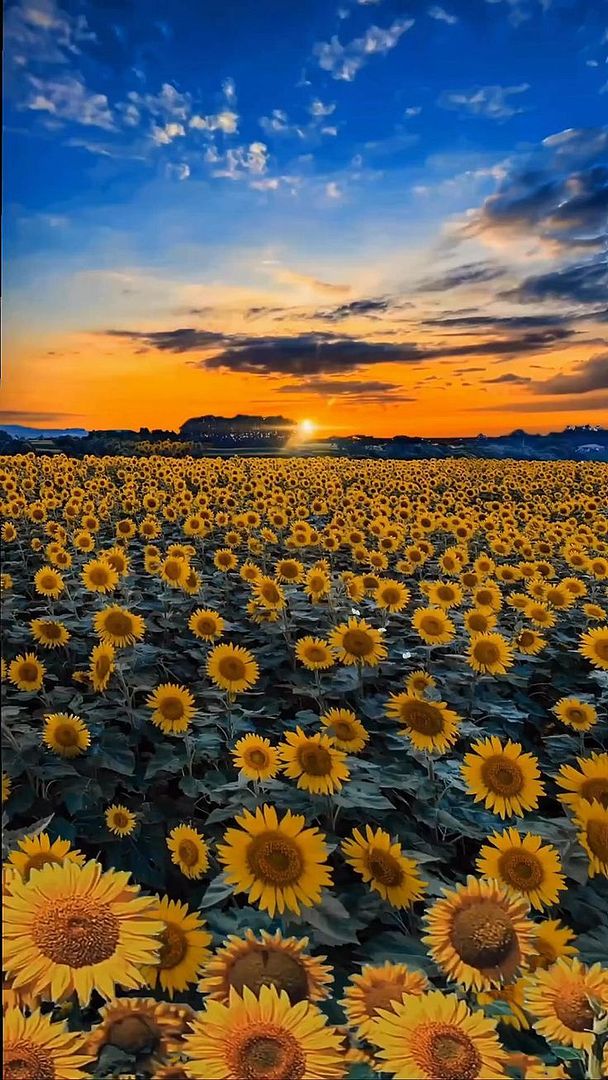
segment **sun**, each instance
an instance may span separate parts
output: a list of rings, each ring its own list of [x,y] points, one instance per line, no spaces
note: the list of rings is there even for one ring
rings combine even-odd
[[[315,434],[317,427],[316,423],[311,418],[303,418],[298,425],[298,435],[302,438],[310,438]]]

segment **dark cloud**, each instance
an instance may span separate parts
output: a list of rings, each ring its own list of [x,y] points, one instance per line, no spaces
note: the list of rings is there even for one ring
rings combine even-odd
[[[490,384],[508,383],[518,385],[529,383],[533,380],[528,377],[521,376],[514,373],[506,373],[496,377],[484,380],[485,383]]]
[[[278,392],[292,395],[314,394],[328,398],[338,397],[361,404],[380,404],[415,402],[416,398],[399,393],[403,388],[398,384],[376,380],[352,380],[348,382],[330,379],[317,378],[303,381],[296,384],[281,387]]]
[[[467,286],[490,281],[505,275],[505,270],[486,262],[480,263],[467,264],[447,271],[443,274],[431,279],[426,280],[419,284],[417,291],[422,292],[441,292],[463,286]]]
[[[557,400],[553,399],[534,399],[517,402],[506,402],[491,404],[486,401],[483,406],[477,406],[471,407],[466,411],[483,412],[533,413],[552,412],[567,414],[579,411],[587,412],[608,409],[608,393],[597,393],[589,396],[580,395],[566,396]]]
[[[412,306],[411,304],[397,301],[390,297],[381,297],[377,298],[363,298],[340,305],[332,309],[320,310],[316,311],[312,317],[314,318],[332,321],[339,321],[351,317],[376,317],[396,307],[403,308]]]
[[[182,353],[226,343],[232,339],[222,333],[191,328],[179,328],[174,330],[164,331],[136,331],[111,329],[103,332],[109,336],[124,338],[164,351]]]
[[[559,395],[587,394],[593,391],[608,390],[608,353],[603,353],[590,358],[584,362],[577,365],[571,373],[556,375],[547,380],[535,383],[533,388],[535,393]]]
[[[546,300],[563,300],[580,303],[595,304],[603,302],[608,294],[608,261],[603,257],[582,263],[568,265],[559,269],[524,279],[517,288],[502,292],[501,298],[522,303],[533,303]]]
[[[564,326],[569,324],[575,318],[567,314],[539,314],[535,315],[498,316],[490,315],[468,315],[452,317],[426,319],[422,323],[427,326],[435,326],[449,328],[455,328],[462,332],[468,332],[477,334],[481,331],[500,332],[506,329],[515,331],[540,329]]]

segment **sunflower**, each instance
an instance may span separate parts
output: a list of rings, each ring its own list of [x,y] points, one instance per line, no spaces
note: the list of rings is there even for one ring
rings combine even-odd
[[[160,937],[161,947],[157,964],[142,971],[149,985],[154,989],[159,982],[163,991],[173,998],[175,991],[184,991],[191,984],[197,981],[203,966],[211,954],[208,948],[213,936],[205,930],[205,922],[185,904],[165,896],[159,902],[157,916],[162,922],[164,927]]]
[[[349,769],[344,763],[347,755],[335,747],[333,740],[326,734],[318,733],[307,736],[299,726],[295,732],[285,732],[285,741],[279,745],[278,750],[283,763],[283,772],[291,779],[296,779],[298,787],[311,793],[331,795],[336,793],[350,777]]]
[[[101,1020],[89,1033],[86,1044],[88,1050],[98,1056],[105,1047],[112,1047],[135,1060],[148,1072],[157,1060],[166,1060],[168,1054],[181,1048],[184,1024],[177,1007],[165,1002],[159,1002],[151,998],[131,997],[114,998],[99,1010]],[[125,1080],[121,1071],[121,1080]],[[188,1007],[181,1006],[181,1010]]]
[[[558,902],[560,892],[566,888],[565,880],[561,872],[561,861],[555,848],[549,844],[543,845],[540,838],[529,833],[523,836],[515,829],[511,828],[490,836],[488,844],[482,847],[477,862],[477,869],[480,874],[495,880],[528,900],[533,908],[540,910]]]
[[[195,703],[193,695],[187,688],[174,684],[162,684],[156,688],[146,701],[147,708],[152,709],[151,722],[165,734],[178,736],[187,731],[191,720],[195,713]]]
[[[518,633],[513,642],[513,646],[516,651],[525,655],[536,655],[542,651],[546,645],[546,640],[536,631],[528,628],[524,628]]]
[[[135,829],[137,820],[135,814],[122,804],[113,804],[106,809],[104,816],[106,824],[109,831],[115,835],[122,837],[131,835]]]
[[[567,793],[557,796],[563,804],[575,809],[581,799],[590,802],[597,801],[608,808],[608,753],[593,753],[588,757],[577,757],[578,771],[573,765],[562,765],[556,779],[556,784]]]
[[[57,599],[65,589],[65,583],[60,573],[49,566],[42,566],[36,573],[34,577],[34,585],[37,593],[41,595]]]
[[[57,864],[62,865],[67,861],[76,863],[81,867],[85,861],[85,856],[78,850],[72,848],[69,841],[59,838],[52,841],[47,833],[41,833],[36,835],[27,836],[19,841],[17,849],[12,850],[8,857],[8,864],[16,869],[23,880],[27,882],[32,871],[50,864]]]
[[[213,999],[228,1003],[231,989],[242,995],[246,987],[258,996],[262,986],[274,986],[278,992],[285,992],[294,1005],[303,1000],[321,1000],[330,996],[328,987],[332,982],[331,967],[323,963],[325,956],[313,957],[305,951],[309,943],[309,939],[284,938],[280,930],[273,935],[262,929],[259,940],[251,929],[246,929],[242,938],[231,934],[222,946],[206,964],[203,978],[199,984],[199,990]]]
[[[188,1072],[185,1064],[180,1059],[173,1061],[169,1061],[168,1064],[161,1066],[153,1073],[152,1080],[193,1080],[192,1072]],[[132,1080],[138,1080],[135,1076]]]
[[[375,666],[388,654],[386,648],[382,643],[382,635],[365,620],[351,617],[347,623],[342,623],[331,631],[329,640],[332,648],[341,662],[347,665],[357,664]]]
[[[598,874],[608,877],[608,808],[598,801],[590,802],[586,800],[580,800],[575,808],[574,821],[578,828],[578,840],[587,853],[589,860],[588,873],[591,878]]]
[[[324,639],[311,636],[306,636],[297,640],[295,647],[295,653],[298,660],[309,670],[325,670],[331,667],[336,663],[329,645]]]
[[[456,630],[452,621],[441,608],[428,607],[416,609],[412,619],[412,625],[424,642],[429,645],[446,644],[452,641]]]
[[[582,609],[588,620],[599,621],[607,619],[607,614],[606,610],[596,603],[587,603],[583,605]]]
[[[92,560],[84,565],[81,574],[81,578],[85,587],[88,591],[100,593],[108,593],[113,591],[117,587],[119,580],[119,574],[106,558]]]
[[[533,1025],[538,1034],[551,1041],[585,1050],[591,1050],[595,1039],[593,1028],[596,1013],[602,1010],[602,1002],[608,991],[608,972],[598,964],[586,968],[577,958],[566,959],[560,958],[548,970],[540,970],[529,980],[526,995],[526,1006],[536,1019]]]
[[[499,1022],[517,1030],[527,1030],[530,1026],[528,1016],[525,1010],[525,1000],[526,978],[521,977],[514,982],[499,989],[488,990],[477,993],[476,998],[479,1005],[492,1008],[496,1002],[507,1004],[509,1012],[501,1012],[498,1018]]]
[[[208,658],[206,668],[207,674],[218,687],[227,691],[231,695],[248,689],[255,685],[259,677],[259,667],[252,654],[247,649],[230,644],[215,646],[211,651]]]
[[[120,577],[125,577],[129,569],[129,558],[126,552],[120,546],[116,546],[103,552],[102,557]]]
[[[381,1015],[380,1010],[391,1010],[394,1003],[399,1003],[408,995],[418,996],[425,993],[429,988],[428,978],[423,973],[410,969],[405,964],[388,962],[378,966],[364,965],[360,973],[352,974],[345,991],[345,997],[340,1003],[345,1012],[348,1024],[357,1029],[357,1036],[362,1039],[369,1037],[373,1029],[373,1021]]]
[[[574,956],[578,950],[569,942],[575,941],[575,934],[558,920],[545,920],[534,923],[534,933],[533,944],[535,952],[528,960],[528,969],[533,972],[539,969],[546,969],[550,967],[561,957],[567,957]]]
[[[442,753],[455,743],[458,736],[458,726],[460,719],[457,714],[448,708],[446,703],[441,701],[430,702],[406,691],[396,695],[392,695],[384,708],[388,717],[396,718],[403,726],[399,734],[406,736],[417,750]]]
[[[228,548],[223,548],[216,551],[213,559],[215,567],[222,572],[226,573],[235,569],[238,564],[238,557]]]
[[[12,780],[10,776],[6,773],[2,771],[2,803],[7,802],[10,797],[12,789]]]
[[[426,590],[430,602],[433,607],[438,607],[446,610],[452,607],[458,606],[462,601],[463,597],[463,590],[457,583],[437,581],[428,583]]]
[[[410,590],[398,580],[386,579],[380,582],[373,595],[378,607],[387,610],[392,613],[403,611],[410,598]]]
[[[84,1080],[91,1075],[83,1069],[92,1059],[85,1049],[85,1043],[81,1032],[72,1033],[68,1031],[65,1021],[53,1022],[50,1016],[43,1015],[37,1010],[27,1017],[17,1008],[9,1008],[4,1015],[3,1044],[3,1076],[8,1080],[53,1080],[57,1077],[63,1080]]]
[[[294,559],[282,559],[275,565],[275,572],[278,579],[286,583],[295,584],[301,582],[304,577],[304,567],[302,563]]]
[[[316,603],[328,596],[331,590],[331,580],[326,570],[320,567],[312,567],[306,574],[304,592],[312,601]]]
[[[513,663],[513,658],[511,648],[508,642],[501,634],[489,632],[474,634],[469,645],[467,656],[467,661],[470,667],[475,671],[482,674],[497,674],[504,675]]]
[[[374,830],[367,824],[364,837],[360,830],[354,828],[351,839],[343,840],[342,849],[345,859],[371,888],[394,907],[406,907],[421,898],[426,883],[420,878],[418,865],[415,861],[403,855],[401,846],[398,842],[392,841],[388,833],[381,829]]]
[[[104,644],[109,644],[119,648],[131,645],[143,638],[145,631],[145,623],[143,618],[117,605],[111,605],[96,613],[93,620],[94,630]]]
[[[300,905],[313,906],[320,901],[322,887],[331,884],[330,870],[325,861],[326,853],[324,838],[316,828],[304,828],[305,817],[287,812],[280,821],[273,806],[256,807],[255,814],[247,810],[235,819],[241,829],[227,829],[222,843],[217,848],[219,858],[226,868],[225,877],[237,892],[246,892],[251,902],[256,902],[273,917],[277,910],[282,914],[286,909],[300,914]]]
[[[20,690],[32,692],[41,689],[46,669],[44,664],[38,660],[34,653],[19,654],[9,665],[8,672],[9,681]]]
[[[597,723],[597,712],[594,706],[577,698],[563,698],[554,705],[553,712],[566,726],[582,732],[587,731]]]
[[[423,939],[436,963],[450,979],[457,981],[467,988],[482,990],[513,981],[533,950],[534,924],[526,917],[530,906],[523,897],[511,895],[494,881],[481,881],[469,876],[466,884],[444,892],[445,896],[435,902],[425,916],[428,933]]]
[[[89,664],[89,676],[95,691],[102,692],[107,688],[111,676],[115,669],[115,651],[113,645],[106,643],[101,643],[94,647],[91,653]]]
[[[472,744],[472,752],[466,754],[461,769],[469,794],[473,794],[476,802],[483,801],[486,808],[503,818],[513,815],[523,816],[526,811],[536,809],[539,797],[544,794],[544,785],[539,779],[540,773],[537,760],[532,754],[522,752],[521,744],[509,740],[503,745],[496,735]]]
[[[340,708],[332,708],[320,717],[320,722],[332,738],[335,745],[338,749],[350,754],[356,753],[363,749],[369,738],[369,734],[361,722],[351,710]]]
[[[198,608],[192,613],[189,619],[188,625],[190,630],[199,638],[206,641],[212,641],[218,638],[222,635],[224,628],[224,619],[214,610]]]
[[[257,781],[265,781],[276,776],[280,766],[279,755],[277,748],[271,745],[269,740],[255,734],[248,734],[241,738],[235,745],[231,753],[236,767],[243,772],[247,779]]]
[[[427,690],[436,687],[436,681],[434,677],[422,669],[418,669],[410,674],[406,680],[406,689],[411,696],[423,696]]]
[[[555,625],[556,619],[554,612],[549,609],[546,604],[538,601],[530,600],[523,612],[533,623],[539,626],[546,627],[551,627]]]
[[[345,1069],[344,1054],[338,1032],[327,1024],[327,1019],[318,1007],[309,1001],[292,1005],[286,992],[278,993],[274,987],[262,986],[258,998],[245,986],[242,998],[232,989],[228,1005],[208,998],[205,1012],[199,1014],[193,1025],[193,1034],[184,1042],[189,1068],[196,1080],[231,1080],[236,1077],[254,1080],[331,1080],[343,1077]]]
[[[464,613],[463,621],[466,629],[471,635],[480,634],[486,634],[491,631],[496,622],[496,616],[493,612],[478,608],[474,608]]]
[[[470,1011],[466,1003],[453,994],[445,995],[436,989],[425,994],[406,996],[401,1003],[393,1002],[391,1011],[384,1010],[373,1023],[370,1038],[379,1049],[380,1068],[396,1078],[408,1077],[412,1080],[485,1080],[505,1076],[504,1067],[506,1056],[496,1033],[496,1021],[486,1017],[481,1011]]]
[[[54,620],[36,619],[30,620],[30,626],[32,634],[37,643],[46,648],[52,649],[66,644],[70,640],[71,634],[62,623]]]
[[[80,717],[70,714],[53,713],[45,716],[42,739],[46,746],[60,756],[66,758],[75,757],[83,753],[89,748],[91,741],[89,729]]]
[[[28,882],[12,881],[9,895],[5,899],[5,944],[4,967],[17,989],[21,986],[57,1002],[76,993],[81,1004],[86,1006],[94,989],[106,998],[111,998],[117,982],[131,990],[143,984],[140,967],[154,962],[158,948],[157,938],[163,926],[155,917],[156,900],[152,897],[140,896],[138,886],[129,885],[130,873],[111,870],[104,873],[99,863],[91,861],[81,867],[76,863],[67,861],[60,865],[49,865],[33,872]]]
[[[170,830],[166,845],[171,853],[172,862],[177,865],[183,874],[188,878],[195,879],[202,877],[209,865],[208,847],[202,835],[190,826],[182,824]]]

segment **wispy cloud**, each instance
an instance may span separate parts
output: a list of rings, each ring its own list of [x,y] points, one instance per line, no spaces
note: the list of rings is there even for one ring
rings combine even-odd
[[[332,37],[330,42],[320,42],[315,45],[313,51],[321,68],[330,73],[335,80],[353,81],[360,70],[373,55],[385,55],[395,47],[401,38],[414,24],[414,19],[398,18],[389,27],[383,28],[373,25],[367,29],[364,35],[343,45],[337,36]]]
[[[34,111],[45,113],[54,121],[69,121],[85,126],[94,126],[110,131],[115,129],[115,122],[107,96],[89,90],[79,76],[64,74],[54,79],[44,79],[33,75],[29,76],[30,93],[26,98],[22,107]]]
[[[428,8],[428,15],[433,19],[437,21],[443,22],[449,25],[456,25],[459,21],[457,16],[448,12],[442,7],[439,5],[434,5]]]
[[[510,99],[518,96],[530,89],[528,82],[511,86],[489,85],[461,91],[444,91],[439,97],[438,102],[439,106],[445,109],[457,111],[464,115],[487,118],[493,120],[505,120],[525,111],[525,107],[517,104]]]

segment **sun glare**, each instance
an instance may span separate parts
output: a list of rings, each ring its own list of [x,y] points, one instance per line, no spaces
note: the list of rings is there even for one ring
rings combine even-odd
[[[316,430],[316,425],[314,421],[308,418],[305,418],[299,422],[298,428],[298,432],[301,437],[308,438],[314,434]]]

